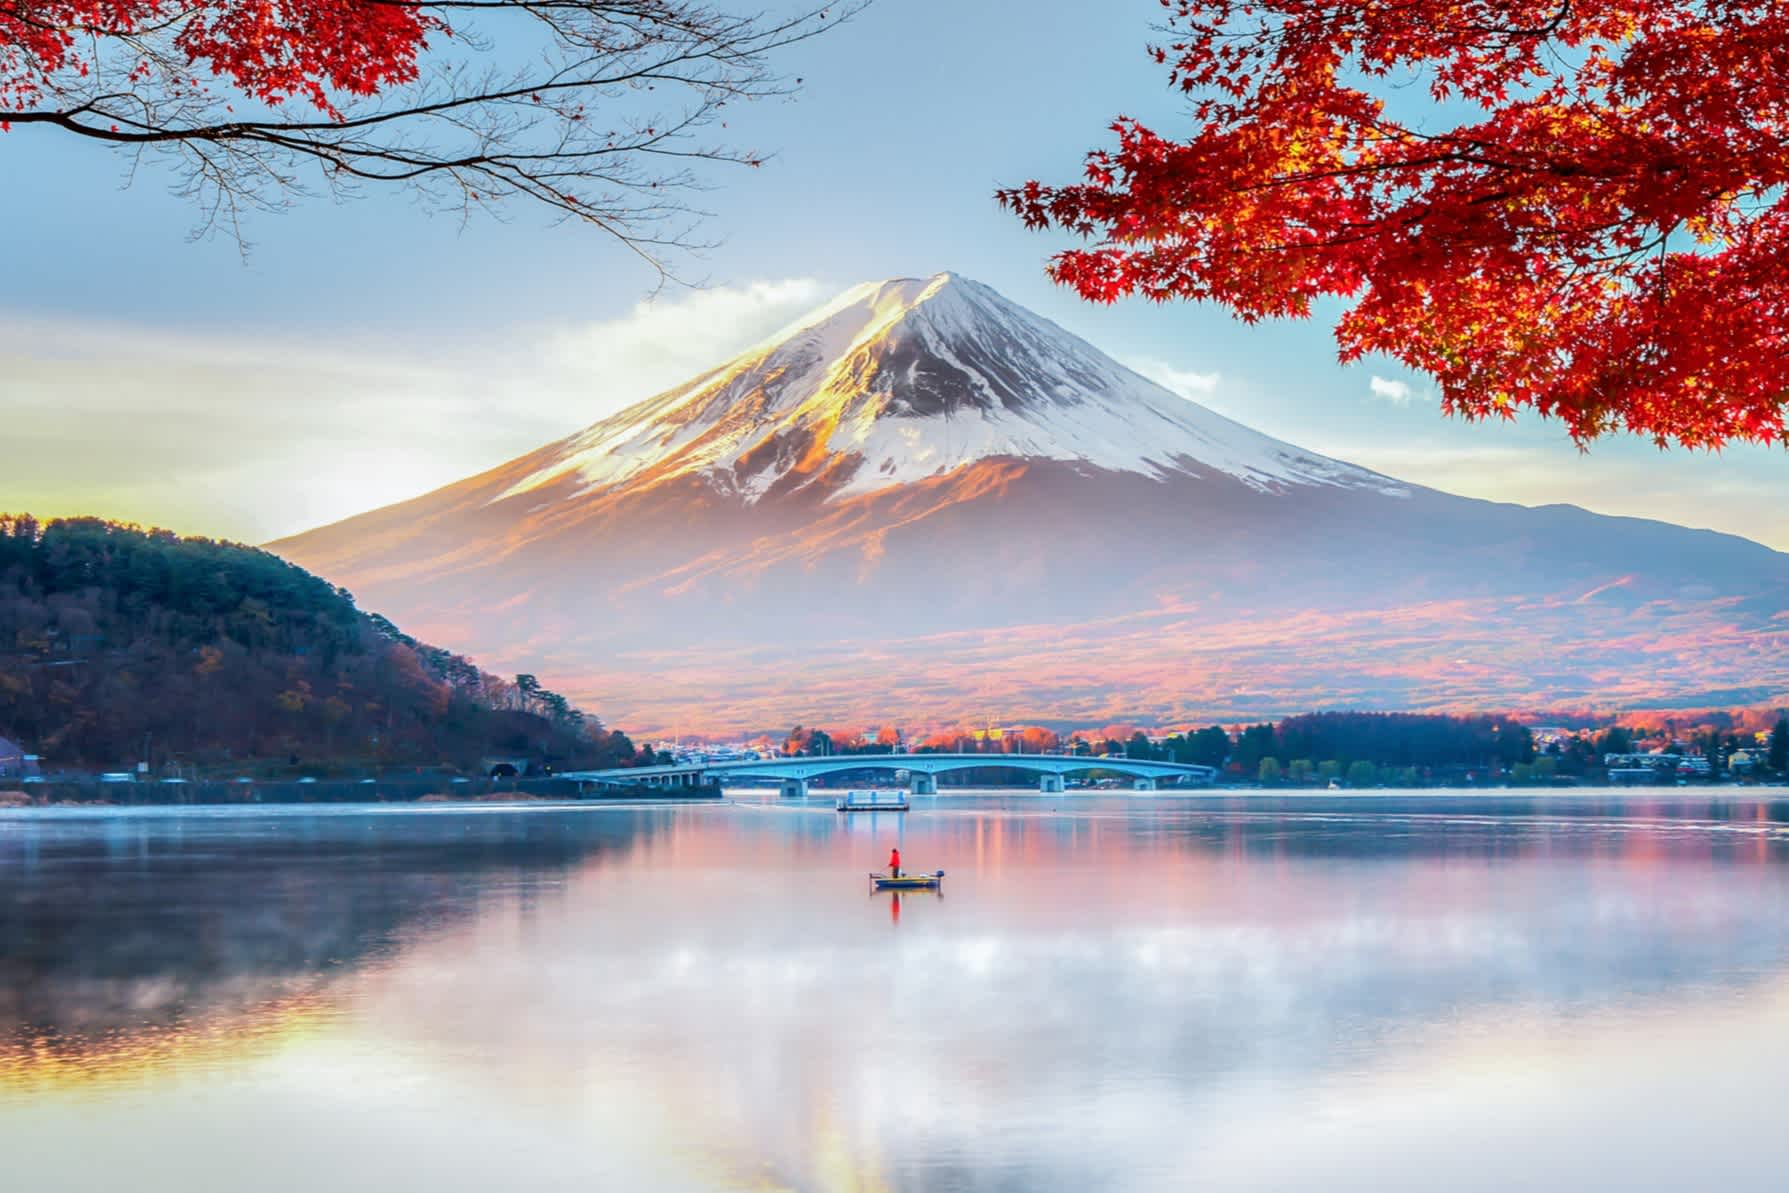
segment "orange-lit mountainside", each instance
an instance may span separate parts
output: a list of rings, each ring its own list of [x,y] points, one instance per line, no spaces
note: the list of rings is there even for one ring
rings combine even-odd
[[[1320,707],[1548,709],[1756,703],[1789,691],[1789,557],[1739,537],[1557,506],[1533,508],[1468,499],[1408,484],[1271,439],[1167,391],[977,282],[949,274],[860,285],[734,361],[510,463],[435,492],[273,544],[272,548],[434,638],[465,643],[482,658],[531,672],[633,730],[723,733],[809,723],[936,723],[992,717],[1075,724],[1253,718]]]

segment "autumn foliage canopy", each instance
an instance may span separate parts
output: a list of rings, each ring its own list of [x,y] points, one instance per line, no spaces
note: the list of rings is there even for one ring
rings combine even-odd
[[[1297,0],[1166,0],[1165,41],[1151,52],[1192,106],[1193,130],[1182,140],[1120,118],[1116,146],[1090,154],[1084,183],[1053,188],[1033,181],[999,196],[1031,226],[1060,228],[1097,243],[1055,256],[1052,274],[1087,298],[1212,299],[1246,319],[1309,315],[1320,298],[1344,300],[1335,331],[1344,361],[1382,352],[1436,379],[1445,409],[1473,419],[1531,409],[1562,419],[1579,442],[1618,428],[1698,448],[1738,441],[1783,442],[1789,329],[1789,5],[1776,0],[1408,0],[1398,3]]]
[[[448,34],[446,21],[419,5],[344,2],[340,0],[212,0],[202,3],[178,0],[5,0],[0,3],[0,107],[19,115],[57,97],[63,72],[84,78],[110,65],[115,51],[95,38],[116,38],[123,52],[133,40],[142,51],[131,65],[137,82],[170,65],[185,66],[160,82],[197,95],[205,77],[222,78],[253,97],[275,104],[299,95],[327,114],[338,112],[330,94],[371,95],[384,86],[417,78],[417,59],[431,33]],[[156,53],[151,43],[162,32],[178,58]]]

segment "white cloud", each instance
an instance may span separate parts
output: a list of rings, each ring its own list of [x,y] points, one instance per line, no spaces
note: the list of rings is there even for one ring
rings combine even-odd
[[[379,342],[347,343],[335,336],[202,336],[135,326],[0,314],[0,412],[5,415],[6,492],[0,508],[54,515],[89,513],[260,542],[411,497],[511,459],[703,371],[759,341],[826,297],[826,287],[808,278],[666,294],[613,319],[566,327],[511,330],[499,341],[421,350]]]
[[[1415,390],[1407,383],[1400,380],[1388,379],[1375,375],[1370,380],[1370,392],[1376,398],[1402,406],[1409,405],[1415,397]]]
[[[621,318],[560,330],[548,339],[547,354],[554,367],[589,390],[588,405],[579,413],[582,423],[593,422],[629,404],[692,378],[759,342],[829,297],[832,290],[815,279],[799,278],[670,294],[640,303]]]
[[[1197,401],[1214,393],[1221,379],[1217,372],[1202,373],[1181,369],[1156,358],[1137,358],[1124,362],[1127,367],[1188,400]]]

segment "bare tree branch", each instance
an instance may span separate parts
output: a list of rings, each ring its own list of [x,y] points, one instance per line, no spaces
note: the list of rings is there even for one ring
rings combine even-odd
[[[193,199],[202,213],[198,234],[221,231],[241,241],[243,212],[278,210],[320,188],[341,198],[376,185],[401,185],[437,206],[468,214],[524,199],[612,235],[670,278],[673,257],[700,248],[694,230],[704,215],[690,199],[709,184],[704,165],[762,165],[765,155],[726,139],[728,108],[746,101],[791,95],[798,84],[772,67],[773,56],[851,18],[870,0],[806,8],[785,16],[729,14],[702,0],[329,0],[324,15],[345,44],[313,54],[308,19],[324,0],[270,6],[262,0],[140,0],[135,4],[85,0],[0,0],[0,132],[35,124],[112,146],[129,155],[132,177],[147,155],[172,159],[179,174],[174,190]],[[404,23],[389,60],[366,65],[351,39],[359,21],[379,30],[392,21]],[[245,10],[288,25],[275,31],[285,48],[266,49],[262,26],[242,23]]]

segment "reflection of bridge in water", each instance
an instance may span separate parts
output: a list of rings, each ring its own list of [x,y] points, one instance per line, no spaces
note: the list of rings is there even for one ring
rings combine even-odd
[[[905,771],[913,795],[937,794],[937,776],[958,771],[997,768],[1038,774],[1041,792],[1062,793],[1068,774],[1102,771],[1131,776],[1135,790],[1156,790],[1163,783],[1206,785],[1216,778],[1214,767],[1147,760],[1060,754],[926,754],[803,756],[732,762],[701,763],[568,773],[565,777],[592,783],[679,787],[697,786],[729,778],[754,778],[777,781],[784,796],[806,796],[810,780],[848,773]]]

